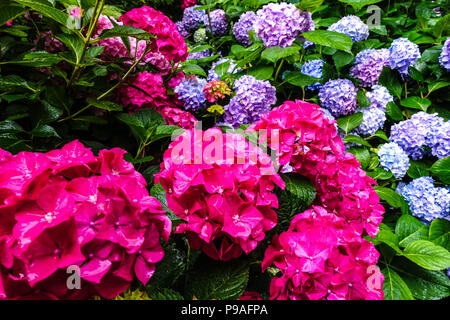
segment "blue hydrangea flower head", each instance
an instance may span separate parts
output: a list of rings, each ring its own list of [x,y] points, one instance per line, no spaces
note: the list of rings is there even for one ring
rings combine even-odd
[[[372,90],[367,92],[366,96],[369,100],[371,103],[371,107],[375,107],[385,111],[388,103],[393,101],[393,97],[390,93],[386,87],[379,85],[374,85],[376,86],[372,86]]]
[[[184,108],[189,111],[196,111],[206,107],[206,98],[203,89],[206,84],[207,83],[205,79],[200,79],[196,77],[187,77],[181,81],[181,82],[174,90],[180,100],[183,101]]]
[[[369,35],[369,29],[367,25],[361,21],[359,17],[353,15],[349,15],[340,19],[339,21],[331,25],[328,30],[344,34],[350,37],[355,42],[361,41],[367,39]]]
[[[448,37],[445,42],[443,46],[441,54],[440,53],[439,61],[442,67],[444,68],[448,71],[450,71],[450,37]]]
[[[335,80],[330,80],[322,86],[319,92],[319,97],[321,106],[329,110],[332,115],[337,118],[344,115],[348,115],[352,113],[356,110],[357,104],[357,89],[351,81],[347,79],[337,79]]]
[[[256,12],[257,18],[254,24],[254,29],[258,37],[261,38],[265,47],[279,46],[284,47],[291,46],[294,41],[301,33],[311,30],[312,23],[311,14],[300,10],[294,5],[283,2],[278,3],[269,3]]]
[[[384,170],[392,172],[395,178],[402,179],[405,175],[410,166],[408,155],[395,143],[388,143],[383,145],[379,148],[378,153],[380,165]]]
[[[312,77],[318,78],[322,78],[323,74],[322,72],[323,70],[323,60],[317,59],[315,60],[311,60],[306,62],[301,68],[301,73],[305,74]],[[306,89],[313,90],[311,91],[316,90],[321,88],[322,87],[321,83],[317,82],[312,85],[308,86],[306,86]]]
[[[252,76],[248,75],[245,75],[235,81],[234,86],[236,94],[224,108],[223,122],[235,128],[240,126],[242,124],[248,124],[253,123],[259,120],[261,115],[270,111],[272,105],[276,104],[276,89],[271,85],[269,81],[258,80]]]
[[[211,68],[208,72],[208,82],[211,81],[216,80],[220,80],[220,76],[216,73],[215,68],[215,67],[228,61],[230,61],[230,63],[227,72],[225,72],[229,74],[231,73],[235,74],[241,71],[240,67],[235,69],[236,65],[236,64],[233,60],[226,58],[222,58],[217,61],[213,63],[212,64]]]
[[[444,158],[450,156],[450,121],[442,122],[438,120],[438,126],[435,130],[431,130],[429,137],[428,135],[429,145],[432,149],[431,153],[438,158]]]
[[[382,128],[386,120],[385,112],[381,109],[373,107],[367,107],[357,111],[363,112],[363,121],[355,130],[359,135],[364,136],[371,136],[376,133],[376,131]]]
[[[187,59],[197,60],[201,58],[204,58],[212,56],[209,50],[210,49],[206,49],[202,51],[192,52],[190,52]],[[192,48],[195,49],[195,48],[196,47]]]
[[[407,77],[409,74],[408,68],[413,65],[421,56],[421,54],[418,45],[412,42],[406,38],[398,38],[392,42],[390,49],[389,62],[391,68],[398,70],[402,77]]]
[[[225,35],[228,31],[228,23],[226,14],[224,10],[220,9],[217,9],[210,12],[209,16],[209,18],[207,14],[204,16],[203,21],[205,23],[206,29],[210,33],[212,29],[212,33],[217,36],[221,36]],[[210,24],[210,20],[211,22],[211,27]]]
[[[178,31],[183,38],[187,38],[190,35],[188,31],[185,29],[184,24],[182,21],[176,21],[175,24],[177,28]]]
[[[237,41],[241,43],[242,45],[247,47],[248,46],[252,44],[249,38],[249,31],[254,30],[254,24],[257,18],[256,14],[252,11],[248,11],[240,16],[239,20],[234,24],[233,29],[233,33]]]
[[[194,10],[200,6],[192,6],[194,7],[189,7],[184,10],[183,15],[182,21],[185,29],[190,32],[196,30],[203,22],[204,18],[206,14],[204,10]]]
[[[415,179],[401,189],[401,194],[408,203],[413,216],[414,216],[427,223],[439,218],[448,218],[450,211],[450,193],[448,189],[434,186],[434,180],[430,177],[422,177]]]
[[[358,53],[355,58],[355,62],[354,66],[350,70],[350,75],[355,78],[360,80],[359,85],[363,87],[370,87],[378,84],[378,81],[384,67],[388,64],[389,58],[389,51],[386,49],[367,49]]]

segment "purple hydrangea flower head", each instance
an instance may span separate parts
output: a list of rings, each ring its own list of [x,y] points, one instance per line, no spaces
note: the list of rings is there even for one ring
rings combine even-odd
[[[443,46],[441,54],[440,53],[439,61],[442,67],[444,68],[448,71],[450,71],[450,37],[448,37],[445,42]]]
[[[347,115],[352,113],[356,110],[357,104],[357,89],[351,81],[347,79],[339,79],[335,80],[330,80],[324,85],[322,87],[319,92],[319,97],[321,106],[329,110],[333,116],[337,118],[343,115]]]
[[[210,12],[209,16],[208,18],[208,14],[205,15],[203,21],[205,24],[206,28],[208,32],[211,32],[211,28],[212,29],[212,33],[217,36],[221,36],[225,35],[228,31],[228,23],[226,14],[224,10],[220,9],[217,9]],[[210,20],[211,22],[211,27],[210,24]]]
[[[257,18],[256,14],[252,11],[248,11],[240,16],[239,21],[234,24],[233,29],[233,33],[236,39],[243,45],[247,47],[248,46],[252,44],[249,38],[249,31],[254,30],[254,24]]]
[[[311,26],[311,15],[300,11],[295,5],[282,2],[280,3],[269,3],[257,11],[257,18],[254,24],[254,28],[256,35],[262,39],[265,47],[279,46],[284,47],[291,46],[295,39],[302,33],[309,30]]]
[[[236,94],[224,108],[225,112],[223,118],[223,122],[236,128],[243,124],[248,124],[253,123],[259,120],[261,115],[270,111],[272,105],[276,104],[276,89],[271,85],[269,81],[258,80],[252,76],[248,75],[245,75],[235,81],[234,86]]]
[[[388,143],[384,144],[379,148],[378,153],[380,165],[384,170],[392,172],[395,178],[402,179],[405,175],[410,166],[408,155],[395,143]]]
[[[412,42],[406,38],[398,38],[392,42],[390,49],[389,62],[391,68],[398,70],[402,77],[406,77],[409,75],[408,68],[413,65],[421,56],[421,54],[418,45]]]
[[[361,41],[367,39],[369,35],[369,29],[367,25],[361,21],[359,17],[353,15],[349,15],[340,19],[340,20],[330,26],[328,30],[344,34],[350,37],[355,42]]]
[[[193,31],[197,29],[203,22],[206,14],[204,10],[196,10],[194,9],[200,7],[198,6],[192,6],[194,7],[189,7],[184,10],[183,15],[182,21],[185,29],[188,31]]]
[[[350,70],[350,75],[355,78],[360,80],[359,85],[363,87],[370,87],[378,84],[378,80],[381,74],[384,67],[388,62],[389,57],[386,53],[388,49],[367,49],[358,53],[355,58],[355,62],[354,66]]]
[[[433,147],[433,138],[436,134],[436,131],[442,126],[444,122],[442,118],[437,116],[437,114],[430,114],[423,112],[418,112],[409,119],[398,123],[391,127],[391,132],[390,141],[395,142],[410,156],[415,160],[420,159],[424,156],[425,152],[424,147]]]
[[[429,145],[432,149],[432,155],[438,158],[444,158],[450,156],[450,120],[440,124],[437,130],[432,130],[429,136]]]
[[[376,131],[383,127],[386,120],[385,112],[382,110],[371,106],[358,111],[363,112],[363,121],[355,130],[359,135],[364,136],[371,136],[376,133]]]
[[[210,57],[211,55],[209,49],[204,49],[206,50],[195,52],[190,52],[187,59],[197,60],[203,58]],[[195,49],[195,48],[196,47],[192,48]]]
[[[446,188],[436,187],[435,188],[433,179],[430,177],[422,177],[415,179],[401,189],[399,190],[409,205],[412,215],[429,224],[432,221],[439,218],[447,218],[450,213],[450,192]]]
[[[175,22],[175,24],[177,28],[178,31],[183,38],[187,38],[189,36],[189,32],[185,29],[184,24],[182,21],[179,21]]]
[[[193,39],[195,43],[202,42],[206,40],[207,40],[207,36],[206,29],[204,28],[199,28],[194,32]]]
[[[322,78],[323,74],[322,75],[323,67],[323,60],[317,59],[315,60],[311,60],[306,62],[301,68],[301,73],[302,73],[309,76],[317,78]],[[321,83],[317,82],[312,85],[308,86],[306,86],[307,89],[312,90],[316,90],[321,88],[322,87]]]
[[[230,63],[227,72],[225,72],[229,74],[231,73],[235,74],[241,71],[240,67],[235,69],[236,65],[233,60],[231,60],[226,58],[222,58],[212,64],[211,68],[208,72],[208,82],[211,81],[216,80],[220,80],[220,76],[216,73],[215,68],[217,66],[221,64],[223,64],[229,61],[230,61]]]
[[[384,111],[386,111],[386,107],[388,103],[393,101],[393,96],[391,95],[386,87],[379,85],[374,85],[373,87],[372,85],[372,90],[366,93],[366,97],[368,98],[371,103],[371,107],[379,108],[380,109]]]
[[[207,83],[205,79],[200,79],[196,77],[187,77],[181,81],[181,82],[174,90],[180,100],[183,101],[184,108],[189,111],[195,111],[206,107],[206,98],[203,89],[206,84]]]

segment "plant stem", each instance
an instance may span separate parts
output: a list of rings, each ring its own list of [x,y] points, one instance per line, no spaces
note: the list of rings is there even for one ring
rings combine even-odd
[[[279,73],[284,62],[284,59],[282,59],[277,69],[274,80],[276,81],[278,77]]]

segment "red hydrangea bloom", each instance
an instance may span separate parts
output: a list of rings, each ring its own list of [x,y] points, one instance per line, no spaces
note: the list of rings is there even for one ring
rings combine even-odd
[[[164,108],[157,110],[163,117],[167,125],[175,125],[180,127],[184,129],[192,129],[197,125],[198,121],[192,114],[186,111],[182,110],[178,108],[168,107],[164,107]]]
[[[183,37],[179,33],[177,28],[174,22],[161,12],[147,6],[143,6],[143,7],[130,10],[119,18],[119,21],[122,21],[124,25],[130,25],[139,28],[156,35],[156,45],[157,51],[165,56],[168,61],[172,61],[176,63],[185,61],[188,55],[187,50],[187,46]]]
[[[373,244],[361,238],[359,233],[343,219],[319,206],[313,206],[313,208],[297,215],[292,221],[288,230],[279,235],[274,236],[272,243],[266,251],[262,265],[263,271],[273,264],[282,272],[281,276],[272,278],[270,289],[270,299],[315,300],[379,300],[383,299],[382,284],[384,277],[376,266],[379,255]]]
[[[124,86],[120,87],[119,92],[120,98],[123,105],[129,106],[130,110],[135,110],[143,108],[158,108],[167,106],[169,97],[168,97],[166,88],[164,86],[162,75],[144,71],[139,73],[128,81],[133,84],[133,85],[143,90],[142,91],[130,86]]]
[[[244,291],[241,296],[241,297],[238,298],[238,300],[263,300],[258,292],[252,291]]]
[[[145,285],[154,272],[156,263],[163,258],[164,253],[159,241],[161,236],[167,241],[171,231],[171,221],[165,215],[159,202],[148,194],[145,180],[123,157],[126,152],[120,149],[102,150],[97,157],[78,141],[73,141],[62,148],[45,153],[22,152],[14,156],[0,149],[0,298],[9,299],[78,299],[99,295],[105,298],[112,298],[124,291],[131,283],[135,275]],[[81,289],[73,290],[68,288],[69,267],[79,270]]]
[[[360,164],[352,154],[346,153],[341,139],[337,134],[334,121],[324,116],[319,106],[298,100],[286,102],[281,106],[261,116],[261,120],[247,129],[249,132],[266,129],[268,146],[277,151],[279,164],[290,166],[298,173],[310,179],[315,185],[317,193],[316,203],[344,218],[350,223],[363,235],[367,234],[373,237],[378,233],[378,226],[382,219],[384,208],[379,202],[379,198],[373,188],[375,181],[366,175]]]
[[[216,102],[217,100],[225,98],[225,96],[230,95],[231,95],[231,90],[225,82],[218,80],[214,80],[207,83],[204,88],[203,91],[205,94],[206,99],[211,103]]]
[[[194,6],[197,2],[197,0],[182,0],[181,7],[183,10],[189,7],[190,7]]]
[[[249,143],[241,134],[224,134],[217,127],[204,131],[192,129],[184,133],[171,143],[165,154],[160,173],[155,175],[155,183],[160,182],[165,190],[169,208],[179,217],[187,221],[177,226],[176,233],[185,232],[191,246],[195,249],[201,249],[211,258],[225,261],[239,256],[243,251],[248,254],[265,238],[265,232],[276,226],[277,216],[273,208],[278,208],[278,198],[273,192],[275,183],[284,189],[284,182],[275,171],[268,155],[259,148]]]

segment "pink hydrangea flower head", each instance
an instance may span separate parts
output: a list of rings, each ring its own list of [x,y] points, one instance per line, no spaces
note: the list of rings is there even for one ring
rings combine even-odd
[[[192,114],[186,111],[182,110],[178,108],[169,107],[165,107],[158,110],[163,117],[167,125],[175,125],[181,128],[186,129],[192,129],[197,125],[198,121]]]
[[[132,9],[123,15],[118,19],[125,25],[129,25],[140,28],[148,32],[156,35],[156,43],[157,51],[165,56],[168,61],[172,61],[176,63],[181,62],[186,60],[188,54],[187,51],[187,46],[184,39],[180,34],[174,22],[161,12],[147,6],[142,6],[144,7]]]
[[[155,175],[155,182],[161,184],[165,190],[169,208],[178,216],[187,222],[177,226],[177,233],[185,232],[191,246],[195,249],[201,249],[213,259],[226,261],[239,256],[243,251],[248,254],[264,239],[265,233],[276,225],[277,217],[273,208],[278,208],[278,200],[273,191],[275,184],[284,188],[284,183],[276,172],[268,156],[261,149],[250,144],[242,135],[232,134],[223,134],[219,128],[213,128],[204,132],[196,129],[188,130],[171,143],[165,154],[160,173]]]
[[[159,202],[148,194],[144,178],[123,157],[126,152],[118,148],[100,151],[99,156],[95,156],[78,141],[72,141],[59,150],[43,153],[22,152],[13,156],[1,149],[0,196],[0,299],[81,299],[86,299],[98,294],[105,298],[113,298],[128,288],[135,277],[145,285],[155,271],[155,264],[163,258],[164,252],[159,241],[161,237],[167,241],[172,228],[170,219],[165,215]],[[68,267],[77,267],[80,272],[82,290],[69,290],[67,286]]]
[[[319,206],[314,207],[294,217],[288,230],[274,237],[271,244],[266,251],[262,266],[263,270],[274,264],[281,272],[281,276],[272,278],[270,289],[270,299],[315,300],[383,300],[383,293],[382,288],[383,276],[376,265],[379,255],[373,244],[361,238],[357,232],[341,218]]]

